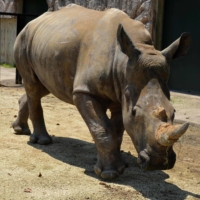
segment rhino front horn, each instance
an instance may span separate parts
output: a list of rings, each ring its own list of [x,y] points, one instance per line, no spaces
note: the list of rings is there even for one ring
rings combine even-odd
[[[158,143],[162,145],[163,146],[172,146],[186,131],[188,129],[189,123],[185,123],[182,125],[177,125],[163,124],[158,128],[155,136]]]

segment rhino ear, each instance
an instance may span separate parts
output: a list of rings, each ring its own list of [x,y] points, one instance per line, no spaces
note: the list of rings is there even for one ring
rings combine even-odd
[[[161,52],[166,58],[168,60],[174,59],[179,57],[184,56],[186,55],[191,45],[191,37],[189,33],[183,33],[180,37],[169,46]]]
[[[117,38],[120,48],[121,46],[121,51],[125,54],[131,59],[135,58],[135,56],[138,56],[141,52],[137,49],[135,47],[133,44],[133,43],[128,35],[121,24],[119,24],[117,32]]]

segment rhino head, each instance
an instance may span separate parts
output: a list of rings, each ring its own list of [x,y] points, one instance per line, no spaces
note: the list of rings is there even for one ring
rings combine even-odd
[[[173,149],[173,145],[186,131],[189,125],[188,123],[181,125],[173,125],[173,122],[175,114],[175,110],[170,101],[170,95],[167,83],[170,71],[170,67],[169,64],[172,59],[177,58],[186,54],[190,46],[191,41],[189,33],[183,33],[179,39],[172,43],[169,47],[162,51],[158,51],[153,47],[150,35],[148,33],[137,36],[137,42],[134,41],[135,36],[133,37],[129,36],[125,29],[120,25],[118,29],[118,42],[122,52],[128,56],[128,60],[124,71],[124,84],[122,94],[122,107],[123,121],[125,129],[131,138],[138,153],[138,164],[145,170],[154,170],[158,169],[160,170],[169,169],[174,166],[176,159],[176,155]]]

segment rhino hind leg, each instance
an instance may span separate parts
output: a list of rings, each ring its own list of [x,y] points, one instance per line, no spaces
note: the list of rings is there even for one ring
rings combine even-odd
[[[16,134],[26,135],[30,135],[31,133],[27,122],[28,120],[29,113],[28,108],[27,96],[25,93],[19,100],[19,109],[17,118],[12,124],[12,126]]]
[[[25,86],[26,88],[28,105],[30,118],[33,126],[33,133],[30,137],[30,142],[35,143],[37,143],[43,145],[49,144],[52,142],[52,138],[51,137],[48,133],[46,129],[44,118],[43,111],[41,103],[41,98],[49,94],[49,92],[38,80],[37,85],[35,82],[34,86],[28,87],[27,88],[25,83]]]
[[[117,131],[114,127],[114,123],[119,122],[119,118],[115,116],[114,118],[109,119],[106,114],[106,102],[100,100],[96,97],[93,97],[89,95],[81,93],[75,93],[74,96],[74,102],[83,118],[86,123],[95,142],[98,152],[98,160],[94,168],[95,173],[104,179],[111,179],[117,177],[124,172],[126,165],[125,165],[121,156],[120,149],[122,138],[123,131],[123,126],[118,125]],[[119,124],[123,124],[121,120]],[[120,133],[116,133],[119,131],[120,129]]]
[[[33,127],[33,134],[31,134],[30,138],[30,142],[34,143],[43,144],[48,144],[52,142],[52,140],[47,131],[45,125],[42,106],[41,105],[41,98],[49,94],[49,92],[39,80],[32,70],[28,67],[27,67],[20,70],[20,74],[21,74],[24,82],[24,86],[26,91],[26,94],[22,96],[20,100],[19,101],[19,111],[18,116],[16,120],[12,125],[16,133],[21,134],[26,133],[30,133],[30,131],[28,127],[28,122],[27,124],[28,117],[30,117]],[[27,77],[27,73],[29,73],[30,77]]]

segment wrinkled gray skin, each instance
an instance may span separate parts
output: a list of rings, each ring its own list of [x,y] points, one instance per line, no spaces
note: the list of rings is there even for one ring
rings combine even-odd
[[[122,11],[115,9],[110,9],[104,12],[91,10],[75,5],[71,5],[58,11],[46,13],[29,23],[17,37],[14,48],[15,61],[18,69],[23,79],[26,92],[19,101],[19,114],[12,126],[17,134],[29,134],[30,132],[27,122],[29,115],[34,128],[33,133],[30,137],[30,142],[42,144],[50,144],[52,140],[45,127],[41,102],[41,98],[51,93],[61,100],[76,106],[87,125],[95,142],[98,152],[98,160],[95,169],[96,174],[104,178],[115,178],[124,171],[125,165],[120,153],[120,148],[124,129],[129,134],[138,153],[138,164],[144,169],[169,169],[173,167],[175,162],[175,154],[172,148],[174,143],[186,131],[188,124],[174,127],[173,122],[175,111],[169,100],[170,96],[167,82],[169,75],[169,63],[171,59],[186,55],[190,45],[190,37],[186,32],[167,48],[161,52],[153,48],[151,36],[142,23],[131,19]],[[108,108],[111,112],[111,118],[105,114]]]

